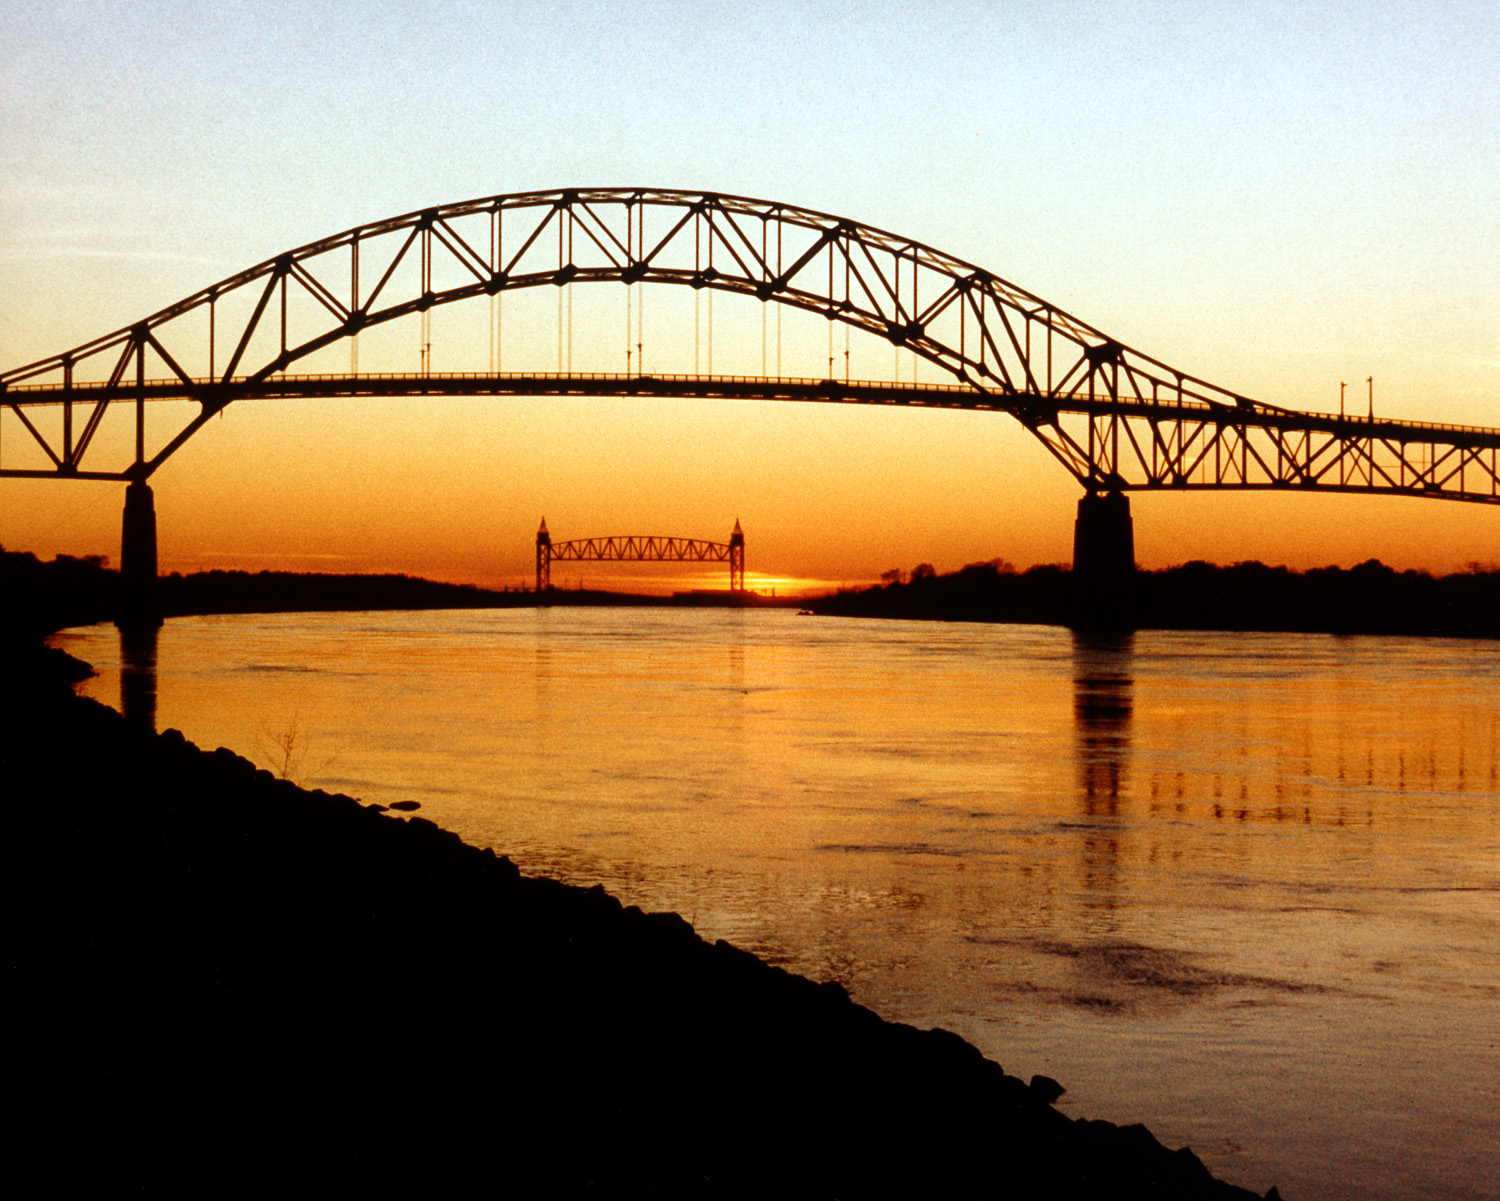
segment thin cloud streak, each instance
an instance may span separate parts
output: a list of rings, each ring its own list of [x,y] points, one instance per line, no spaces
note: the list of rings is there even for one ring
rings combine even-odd
[[[234,271],[234,265],[230,260],[169,252],[150,251],[112,250],[96,247],[74,246],[0,247],[0,260],[17,261],[52,261],[61,256],[84,259],[102,259],[156,262],[177,262],[208,266],[227,271]]]

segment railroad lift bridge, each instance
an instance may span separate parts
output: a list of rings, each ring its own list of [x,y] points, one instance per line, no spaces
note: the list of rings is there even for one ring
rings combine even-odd
[[[0,477],[115,480],[126,483],[121,566],[128,589],[147,610],[156,572],[156,523],[150,479],[162,464],[229,403],[263,398],[477,396],[693,397],[985,410],[1019,421],[1080,485],[1074,549],[1074,573],[1103,598],[1135,568],[1129,493],[1136,491],[1257,490],[1386,494],[1500,504],[1500,430],[1347,414],[1306,412],[1255,400],[1190,375],[1130,347],[991,272],[922,243],[848,219],[783,203],[711,193],[644,188],[581,188],[498,195],[416,211],[347,230],[264,260],[127,327],[0,375]],[[630,300],[639,308],[645,285],[671,285],[756,298],[766,311],[780,305],[828,319],[830,368],[824,378],[786,378],[764,361],[761,375],[719,376],[709,372],[671,375],[645,372],[639,326],[629,335]],[[559,341],[558,372],[501,372],[499,299],[509,291],[608,283],[628,288],[625,372],[574,373]],[[439,374],[430,370],[430,310],[487,299],[490,305],[491,371]],[[836,378],[832,331],[837,324],[880,338],[942,371],[946,383],[852,380]],[[414,315],[421,320],[420,366],[411,372],[361,373],[358,362],[360,332]],[[108,463],[96,437],[107,414],[123,406],[133,421],[133,450]],[[147,409],[168,399],[197,405],[178,428],[147,438]],[[343,342],[349,347],[348,371],[297,373],[298,364]],[[645,549],[687,556],[697,544],[669,539]],[[550,546],[548,561],[572,555],[577,543]]]
[[[540,597],[551,589],[551,563],[567,561],[579,562],[588,561],[724,562],[728,564],[729,590],[732,595],[744,594],[745,537],[738,519],[728,541],[724,543],[677,537],[645,536],[617,536],[553,542],[543,517],[536,538],[536,590]]]

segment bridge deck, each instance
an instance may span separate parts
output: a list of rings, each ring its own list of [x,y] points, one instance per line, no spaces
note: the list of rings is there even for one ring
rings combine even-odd
[[[965,383],[902,384],[884,381],[687,374],[562,373],[282,374],[262,379],[238,378],[229,381],[166,379],[116,383],[37,384],[0,390],[0,404],[19,407],[121,400],[197,400],[216,409],[236,400],[416,396],[637,396],[875,404],[1007,412],[1030,424],[1053,422],[1061,412],[1098,416],[1140,416],[1163,422],[1179,419],[1282,430],[1322,432],[1343,436],[1429,442],[1473,448],[1500,448],[1500,429],[1294,410],[1255,402],[1253,407],[1208,404],[1196,399],[1171,396],[1114,398],[1097,392],[1068,391],[1055,394],[987,391]]]
[[[610,373],[280,374],[217,381],[179,378],[110,383],[32,384],[0,390],[0,405],[22,424],[51,465],[0,466],[0,477],[145,480],[206,421],[235,401],[258,399],[460,396],[670,397],[898,406],[1004,412],[1029,429],[1089,493],[1160,489],[1313,489],[1348,492],[1381,492],[1500,505],[1500,429],[1291,410],[1244,399],[1224,404],[1152,384],[1150,394],[1099,391],[1100,375],[1088,376],[1093,388],[1051,392],[991,391],[964,382],[915,384],[806,378]],[[119,403],[135,411],[136,462],[116,471],[85,470],[81,460],[107,410]],[[152,457],[145,452],[145,404],[185,399],[197,402],[200,410]],[[61,436],[50,440],[26,414],[40,406],[62,407]]]

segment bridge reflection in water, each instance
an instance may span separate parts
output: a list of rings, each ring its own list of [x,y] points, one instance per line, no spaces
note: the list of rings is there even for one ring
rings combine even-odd
[[[1088,905],[1108,910],[1115,908],[1121,871],[1121,809],[1128,792],[1134,681],[1133,634],[1074,631],[1072,643],[1077,772],[1081,815],[1085,827],[1080,842],[1083,894]]]
[[[160,627],[155,623],[126,623],[119,625],[120,651],[120,710],[127,723],[155,733],[157,706],[157,664]]]
[[[1073,633],[1074,707],[1077,730],[1081,798],[1087,816],[1114,815],[1125,788],[1130,748],[1130,731],[1133,703],[1133,634],[1100,634],[1078,631]]]

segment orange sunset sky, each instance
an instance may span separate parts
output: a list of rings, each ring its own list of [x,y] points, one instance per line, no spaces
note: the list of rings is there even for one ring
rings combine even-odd
[[[251,264],[356,224],[469,197],[561,186],[660,186],[737,193],[833,212],[926,243],[995,272],[1131,346],[1230,389],[1288,407],[1336,411],[1341,379],[1357,412],[1373,375],[1377,416],[1500,426],[1500,18],[1490,6],[899,4],[349,4],[144,4],[125,22],[114,4],[11,3],[1,19],[0,368],[17,367],[126,325]],[[536,524],[544,514],[555,539],[654,532],[724,541],[737,518],[746,530],[750,586],[783,590],[871,581],[887,568],[1004,558],[1021,566],[1069,560],[1077,484],[1012,420],[1002,415],[745,402],[509,400],[242,402],[211,423],[154,476],[162,571],[226,568],[405,572],[500,587],[530,582]],[[1256,559],[1302,567],[1367,559],[1436,571],[1500,562],[1500,508],[1394,497],[1133,494],[1139,563]],[[0,541],[8,550],[118,556],[121,484],[0,479]],[[624,289],[574,289],[574,366],[624,370]],[[505,301],[506,369],[556,366],[557,295]],[[647,295],[647,355],[654,370],[692,370],[692,298]],[[722,582],[718,566],[693,579],[673,568],[571,563],[554,568],[556,585],[668,587]],[[718,300],[714,369],[759,371],[760,308]],[[483,370],[489,349],[463,314],[433,312],[433,369]],[[826,375],[826,326],[785,320],[786,374]],[[416,353],[417,319],[360,355],[367,371]],[[854,341],[853,375],[890,375],[893,350]],[[23,433],[13,416],[0,420],[0,463],[8,463]]]

